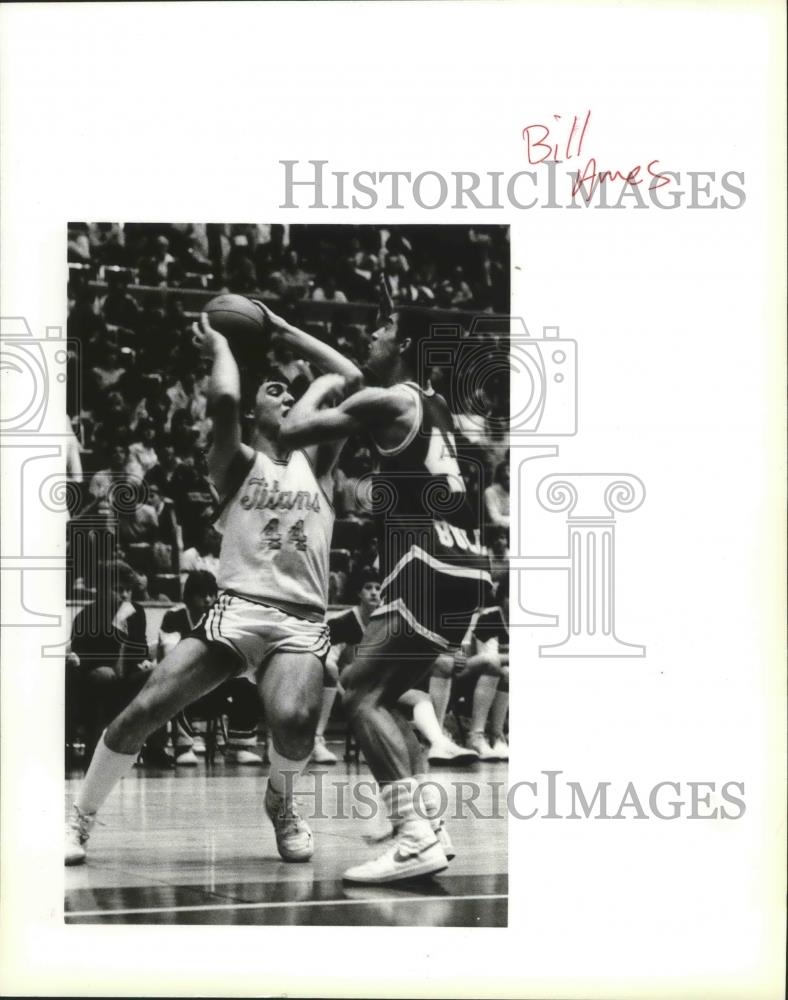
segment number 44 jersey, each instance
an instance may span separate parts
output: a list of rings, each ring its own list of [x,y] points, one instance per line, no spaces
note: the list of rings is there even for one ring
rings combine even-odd
[[[410,394],[415,401],[417,417],[407,437],[396,447],[388,450],[375,444],[378,460],[372,487],[372,501],[377,523],[380,558],[384,579],[381,590],[382,603],[375,616],[397,612],[404,631],[411,630],[441,649],[459,643],[478,608],[486,604],[491,584],[489,557],[481,543],[481,511],[470,502],[458,461],[451,414],[444,398],[409,381],[394,386],[392,390]]]
[[[238,486],[226,497],[216,526],[223,534],[217,583],[221,589],[310,620],[320,621],[324,618],[327,598],[330,548],[334,518],[333,508],[304,451],[294,451],[283,461],[277,461],[261,452],[256,453],[252,462],[238,476]]]

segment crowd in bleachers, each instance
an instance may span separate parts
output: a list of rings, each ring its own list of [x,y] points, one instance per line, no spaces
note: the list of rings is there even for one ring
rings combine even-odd
[[[508,227],[411,226],[393,227],[351,226],[277,225],[72,223],[69,228],[68,263],[83,267],[95,278],[104,278],[111,272],[125,272],[128,282],[149,287],[221,289],[254,296],[269,293],[289,301],[308,300],[333,302],[374,301],[380,273],[386,274],[395,303],[506,313],[509,304]]]
[[[71,527],[78,530],[81,518],[117,517],[116,553],[138,572],[138,599],[180,600],[182,583],[189,571],[216,568],[219,539],[212,525],[218,499],[206,472],[205,449],[212,429],[206,399],[208,369],[191,342],[191,325],[203,301],[225,289],[263,298],[283,315],[363,363],[375,308],[349,313],[353,303],[373,301],[379,273],[385,272],[395,301],[457,310],[458,321],[467,327],[472,312],[507,313],[509,291],[507,233],[506,227],[403,227],[400,232],[369,227],[73,224],[69,228],[68,336],[72,344],[68,410],[82,452],[83,498]],[[505,423],[509,410],[507,370],[484,383],[470,424],[457,412],[459,455],[474,503],[483,514],[488,540],[505,560],[508,531],[508,474]],[[348,603],[355,599],[359,571],[379,565],[376,536],[369,514],[369,473],[373,465],[367,441],[349,440],[342,454],[335,479],[336,525],[331,559],[330,604]],[[93,585],[87,557],[75,562],[69,582],[71,598],[90,597]],[[304,376],[297,360],[273,347],[274,358],[296,383]],[[450,370],[433,369],[432,380],[452,405]],[[490,337],[505,351],[508,330],[504,325]],[[334,303],[326,312],[309,312],[305,303]],[[132,502],[116,502],[128,486]]]

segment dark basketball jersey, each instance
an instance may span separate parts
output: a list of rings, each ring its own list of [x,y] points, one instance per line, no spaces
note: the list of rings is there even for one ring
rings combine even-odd
[[[372,501],[377,523],[380,559],[384,578],[381,588],[381,606],[373,613],[375,617],[396,611],[408,627],[441,649],[460,641],[477,609],[487,602],[491,585],[489,557],[480,541],[481,512],[471,505],[457,459],[451,414],[443,398],[410,382],[396,385],[393,390],[410,395],[415,400],[418,416],[404,441],[391,450],[375,445],[378,457],[372,485]]]
[[[372,495],[378,530],[379,547],[384,573],[389,573],[414,544],[432,557],[448,564],[489,570],[489,560],[480,542],[481,512],[470,503],[457,458],[452,416],[444,399],[439,395],[409,382],[393,387],[416,397],[419,416],[406,440],[394,449],[384,449],[376,445],[378,460],[373,478]]]

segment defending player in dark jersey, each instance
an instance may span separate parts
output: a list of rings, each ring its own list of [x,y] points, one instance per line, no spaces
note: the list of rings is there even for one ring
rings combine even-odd
[[[352,724],[381,791],[396,831],[394,844],[382,856],[348,870],[343,877],[350,882],[380,883],[438,872],[447,866],[446,854],[439,840],[440,824],[425,812],[414,776],[425,772],[420,746],[396,700],[423,677],[440,651],[460,643],[477,609],[485,604],[491,583],[488,564],[479,540],[479,520],[468,502],[465,484],[457,461],[450,413],[443,399],[417,382],[419,344],[431,334],[430,311],[402,309],[386,317],[382,326],[374,332],[367,368],[367,387],[346,398],[338,407],[323,410],[304,419],[287,419],[281,432],[292,448],[342,438],[366,430],[379,458],[373,491],[384,576],[381,607],[374,613],[355,661],[343,675],[344,701]]]

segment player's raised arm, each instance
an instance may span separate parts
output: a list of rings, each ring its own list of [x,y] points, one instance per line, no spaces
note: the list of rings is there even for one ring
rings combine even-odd
[[[221,496],[224,492],[224,481],[232,460],[240,451],[252,453],[241,441],[240,412],[241,395],[240,374],[226,338],[211,327],[206,314],[202,313],[198,324],[194,324],[194,342],[203,356],[212,362],[208,388],[208,411],[212,421],[212,443],[207,456],[209,473]]]
[[[291,448],[301,448],[343,439],[361,431],[370,432],[384,427],[394,430],[399,422],[412,420],[412,400],[406,395],[391,389],[366,387],[353,394],[336,406],[317,410],[303,406],[297,413],[295,406],[285,419],[280,434],[280,442]]]
[[[296,357],[304,359],[324,373],[336,373],[350,380],[360,380],[362,376],[360,369],[348,358],[332,347],[290,324],[276,314],[260,300],[254,300],[263,311],[268,321],[274,337],[289,346]]]

